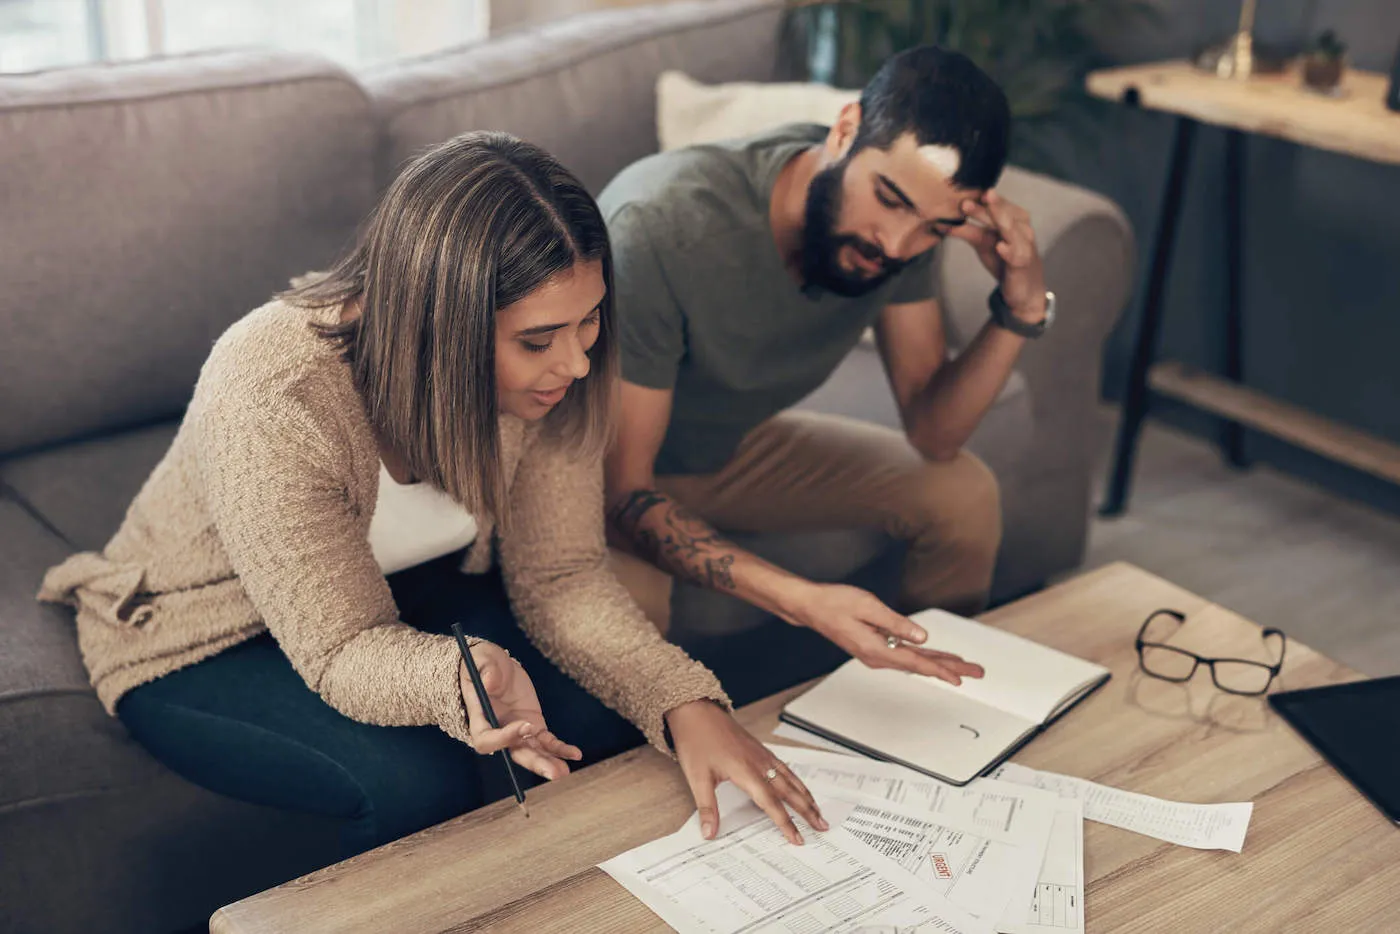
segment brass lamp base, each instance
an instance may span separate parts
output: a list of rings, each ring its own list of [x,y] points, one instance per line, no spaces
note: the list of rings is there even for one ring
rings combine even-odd
[[[1193,58],[1193,63],[1198,69],[1212,73],[1223,78],[1245,80],[1255,75],[1281,73],[1287,67],[1288,57],[1275,49],[1255,44],[1249,32],[1239,32],[1230,38],[1202,49]]]

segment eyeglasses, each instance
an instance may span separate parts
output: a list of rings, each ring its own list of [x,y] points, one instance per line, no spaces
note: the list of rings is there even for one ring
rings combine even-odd
[[[1208,658],[1180,648],[1144,638],[1149,626],[1157,619],[1163,617],[1174,619],[1178,625],[1185,622],[1185,614],[1169,609],[1161,609],[1149,615],[1138,632],[1135,643],[1141,669],[1150,676],[1172,682],[1186,682],[1192,678],[1202,663],[1210,667],[1212,680],[1218,689],[1232,694],[1250,696],[1265,694],[1282,668],[1286,646],[1286,636],[1282,631],[1272,628],[1263,628],[1262,637],[1267,646],[1271,639],[1277,639],[1278,661],[1273,664],[1238,658]]]

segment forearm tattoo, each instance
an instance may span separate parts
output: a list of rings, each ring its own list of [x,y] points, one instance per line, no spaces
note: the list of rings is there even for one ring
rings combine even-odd
[[[636,548],[641,555],[671,573],[711,588],[732,592],[735,588],[732,570],[738,549],[705,522],[662,493],[652,490],[637,490],[609,511],[609,520]]]

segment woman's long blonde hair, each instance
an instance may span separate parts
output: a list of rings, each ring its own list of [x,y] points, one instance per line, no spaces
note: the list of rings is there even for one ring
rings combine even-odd
[[[572,444],[581,457],[598,457],[609,436],[616,362],[611,259],[606,227],[595,201],[576,178],[545,150],[502,133],[472,131],[445,142],[413,160],[390,186],[364,225],[355,247],[324,277],[284,293],[282,298],[303,306],[339,305],[357,299],[362,309],[357,319],[316,329],[342,347],[375,432],[406,458],[415,477],[444,491],[477,515],[505,522],[505,481],[501,464],[495,362],[495,314],[582,261],[601,261],[606,285],[599,336],[590,351],[591,374],[574,384],[544,422],[552,443]]]

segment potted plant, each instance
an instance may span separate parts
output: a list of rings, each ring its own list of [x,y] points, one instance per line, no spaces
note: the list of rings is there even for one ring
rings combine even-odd
[[[1304,83],[1310,88],[1325,93],[1334,93],[1339,85],[1344,72],[1346,46],[1338,38],[1333,30],[1328,29],[1321,33],[1315,41],[1304,54],[1302,73]]]
[[[1096,103],[1083,90],[1084,74],[1107,61],[1097,45],[1099,37],[1157,21],[1156,10],[1145,0],[790,0],[789,37],[800,68],[808,79],[849,88],[861,87],[890,53],[929,42],[966,54],[1001,85],[1008,97],[1013,118],[1012,157],[1019,165],[1053,172],[1057,167],[1055,136],[1065,132],[1085,133],[1097,122],[1093,116]]]

